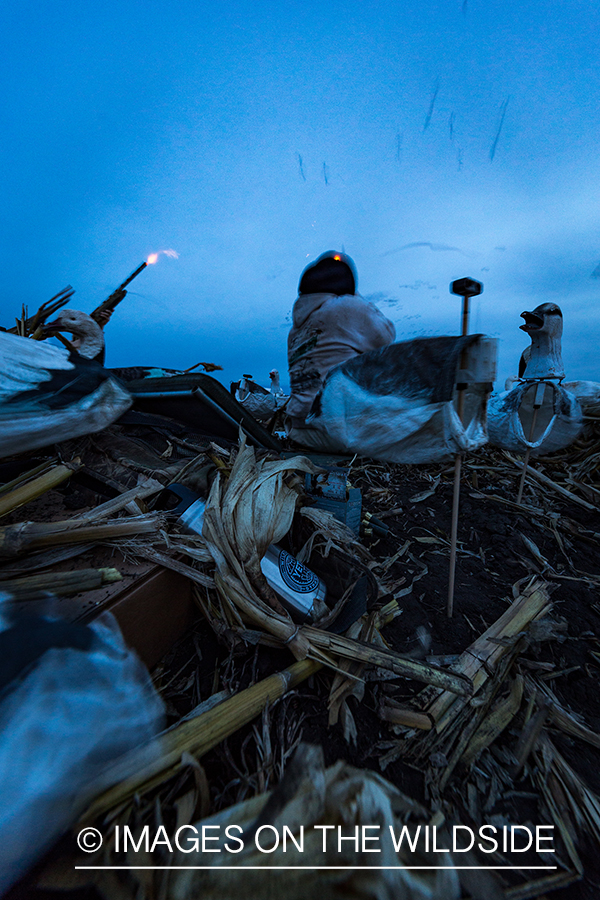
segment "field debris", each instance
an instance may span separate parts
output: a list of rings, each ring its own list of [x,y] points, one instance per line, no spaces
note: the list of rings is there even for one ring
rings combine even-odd
[[[0,590],[13,595],[9,606],[93,617],[143,572],[146,578],[165,571],[188,586],[192,616],[167,655],[152,663],[153,684],[167,706],[167,730],[105,768],[73,830],[93,825],[105,835],[102,851],[84,858],[87,865],[163,866],[163,870],[74,871],[83,859],[68,834],[31,874],[30,889],[95,891],[106,897],[230,897],[236,890],[263,897],[267,866],[302,865],[307,870],[279,872],[278,889],[293,897],[444,898],[478,897],[524,900],[545,895],[590,900],[600,875],[596,850],[600,837],[600,703],[597,686],[600,664],[598,424],[589,420],[581,438],[569,449],[538,460],[527,474],[522,504],[514,503],[520,461],[490,447],[469,455],[462,467],[461,529],[457,549],[457,612],[450,623],[445,610],[453,469],[442,464],[414,467],[343,458],[351,486],[361,490],[363,509],[389,528],[357,534],[310,501],[303,476],[320,471],[324,460],[297,451],[285,455],[185,429],[158,417],[65,442],[46,455],[37,450],[5,465],[0,497]],[[386,845],[376,859],[343,843],[323,850],[312,826],[395,828],[439,828],[440,843],[458,829],[496,828],[497,847],[437,854]],[[260,560],[271,543],[280,545],[327,583],[327,601],[310,622],[297,622],[283,606],[261,571]],[[182,827],[241,825],[249,844],[225,872],[225,857],[158,845],[123,855],[116,842],[126,826],[136,839],[163,826],[169,836]],[[162,491],[177,482],[207,501],[201,532],[186,532],[173,512],[161,506]],[[552,828],[554,852],[513,850],[499,839],[514,826]],[[297,841],[304,824],[305,848],[262,854],[252,843],[256,835],[287,825]],[[316,866],[376,866],[390,870],[319,871]],[[166,603],[163,621],[143,627],[161,631],[176,615]],[[453,865],[467,868],[409,871],[409,865]],[[166,870],[177,865],[211,866],[207,871]]]

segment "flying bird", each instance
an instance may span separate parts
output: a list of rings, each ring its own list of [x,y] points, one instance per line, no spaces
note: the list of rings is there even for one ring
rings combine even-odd
[[[296,155],[297,157],[299,169],[299,173],[302,178],[303,181],[306,182],[306,178],[303,165],[303,160],[301,155],[298,151]]]
[[[423,128],[424,133],[427,129],[431,120],[436,100],[439,90],[439,79],[435,87],[433,95],[431,99],[430,104]]]
[[[505,100],[501,108],[501,116],[499,126],[494,140],[492,146],[490,150],[490,161],[493,161],[495,154],[499,138],[501,133],[506,112],[510,97],[509,95]]]
[[[411,242],[400,247],[394,248],[384,252],[382,256],[386,256],[412,248],[427,247],[433,252],[448,251],[458,252],[467,257],[471,255],[460,248],[448,245],[429,242]]]

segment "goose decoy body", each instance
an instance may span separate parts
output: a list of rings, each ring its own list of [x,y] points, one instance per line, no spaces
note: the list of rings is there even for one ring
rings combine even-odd
[[[485,415],[489,384],[495,376],[496,345],[492,338],[476,335],[430,337],[395,343],[360,354],[330,369],[304,423],[298,425],[290,415],[285,421],[290,439],[320,452],[354,454],[401,464],[422,464],[452,459],[457,453],[476,449],[486,443]],[[454,405],[455,384],[463,371],[469,374],[464,417],[459,417]]]
[[[132,396],[110,373],[97,363],[67,349],[0,331],[0,458],[49,445],[64,440],[101,430],[116,420],[132,403]]]

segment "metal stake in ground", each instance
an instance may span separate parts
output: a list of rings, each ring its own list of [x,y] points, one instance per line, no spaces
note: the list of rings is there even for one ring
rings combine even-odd
[[[458,522],[460,495],[460,483],[462,460],[461,453],[456,453],[455,462],[451,529],[448,598],[447,611],[448,617],[452,617],[454,597]],[[451,283],[450,292],[462,296],[463,300],[462,309],[462,326],[461,333],[463,337],[468,334],[469,316],[469,298],[481,294],[484,286],[479,282],[470,278],[462,278]],[[457,395],[457,411],[462,423],[464,408],[464,393],[468,385],[462,381],[456,383]],[[460,357],[460,372],[464,372],[467,361],[467,352],[464,348]]]
[[[535,384],[535,391],[532,417],[528,439],[529,443],[533,442],[535,429],[538,413],[543,403],[546,383],[544,380],[531,382],[532,388]],[[520,479],[516,503],[521,504],[529,460],[531,453],[531,447],[528,445],[524,459],[522,473]]]

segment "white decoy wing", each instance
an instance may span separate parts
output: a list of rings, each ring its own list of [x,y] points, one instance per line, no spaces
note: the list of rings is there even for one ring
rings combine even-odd
[[[583,427],[583,418],[581,406],[576,396],[562,385],[556,384],[552,381],[538,382],[519,382],[507,391],[491,394],[487,409],[489,441],[494,446],[522,454],[529,451],[532,458],[566,448],[579,436]],[[534,419],[534,400],[539,385],[542,392]]]
[[[54,371],[74,369],[74,364],[69,358],[69,354],[65,347],[59,347],[0,331],[0,404],[20,394],[34,390],[42,383],[52,379]]]
[[[101,430],[116,420],[132,404],[132,397],[125,388],[98,364],[68,353],[66,349],[45,344],[10,334],[0,332],[0,458],[47,446],[54,443]]]

